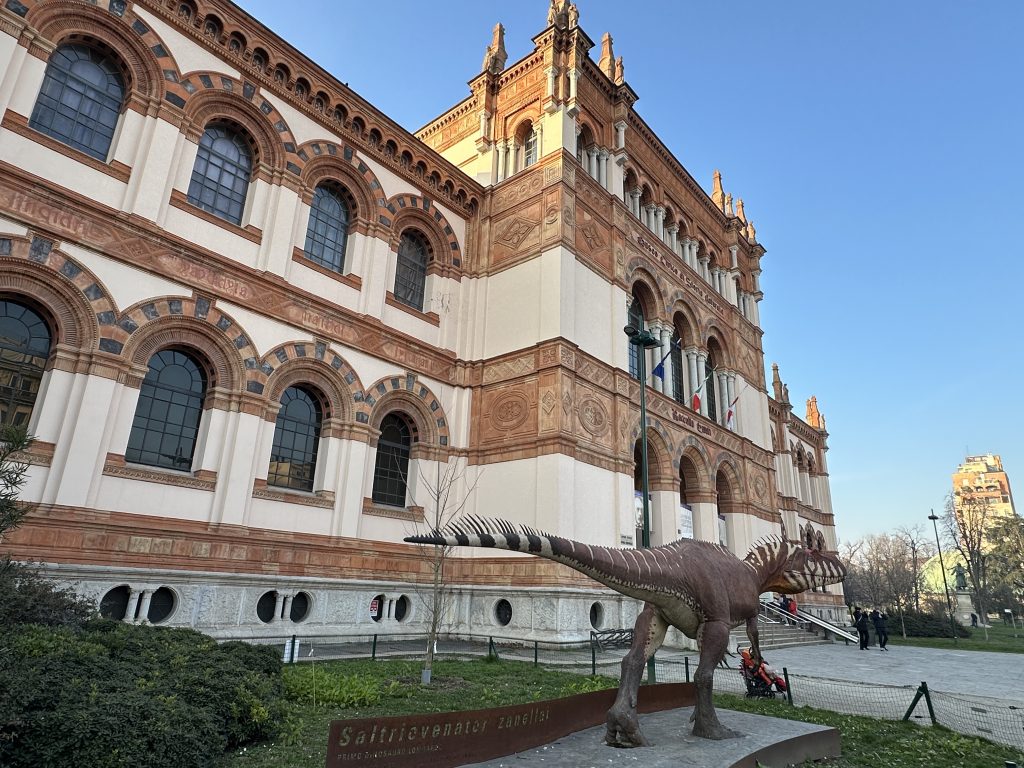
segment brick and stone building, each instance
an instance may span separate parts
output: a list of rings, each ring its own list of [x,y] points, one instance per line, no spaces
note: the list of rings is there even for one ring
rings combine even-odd
[[[716,177],[709,196],[633,107],[637,98],[606,35],[598,50],[579,24],[575,7],[555,4],[529,55],[509,64],[499,24],[466,100],[411,134],[236,6],[224,0],[12,0],[0,8],[0,387],[3,421],[26,424],[35,437],[24,496],[38,506],[4,546],[96,598],[110,617],[194,627],[217,635],[422,632],[418,596],[429,576],[422,552],[401,542],[430,513],[432,480],[455,469],[451,496],[469,512],[503,518],[599,545],[635,544],[639,406],[638,353],[621,330],[630,322],[657,334],[646,370],[664,359],[664,376],[647,380],[653,544],[671,541],[682,531],[742,553],[760,536],[783,533],[828,550],[836,546],[825,456],[827,433],[815,401],[799,419],[776,372],[768,392],[758,310],[763,249],[744,210]],[[638,607],[569,570],[535,558],[459,551],[449,565],[455,631],[539,638],[580,638],[593,625],[628,626]],[[843,605],[840,589],[802,596],[801,606],[829,616]]]

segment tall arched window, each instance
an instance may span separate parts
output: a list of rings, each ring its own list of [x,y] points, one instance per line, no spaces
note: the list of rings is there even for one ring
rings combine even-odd
[[[27,427],[39,389],[40,383],[51,348],[52,340],[49,328],[40,315],[26,306],[13,301],[0,301],[0,424]]]
[[[672,396],[678,402],[684,402],[684,394],[683,383],[686,372],[683,368],[682,340],[678,331],[673,332],[670,350],[670,355],[672,374]]]
[[[639,330],[645,329],[645,324],[642,305],[638,297],[634,296],[628,312],[628,324]],[[627,342],[629,353],[629,371],[630,375],[639,380],[640,376],[640,354],[644,353],[640,347],[630,342]]]
[[[95,158],[106,162],[125,96],[125,83],[115,58],[83,45],[76,44],[59,46],[51,56],[47,65],[42,86],[29,121],[31,127]]]
[[[704,385],[704,394],[707,400],[708,414],[708,418],[713,421],[717,421],[717,384],[715,372],[717,362],[713,352],[709,351],[705,365],[705,373],[706,379]]]
[[[535,129],[531,126],[524,136],[523,147],[523,161],[522,168],[526,168],[536,163],[538,159],[538,138]]]
[[[163,349],[150,358],[148,371],[142,383],[137,407],[124,459],[130,462],[184,471],[191,469],[207,384],[206,377],[200,365],[187,353],[174,349]]]
[[[343,272],[345,252],[350,215],[349,208],[341,193],[333,186],[319,185],[315,189],[311,206],[304,250],[307,258],[335,272]]]
[[[426,238],[416,231],[407,231],[402,234],[399,245],[394,290],[395,299],[417,310],[423,310],[426,274],[429,248]]]
[[[381,434],[378,440],[372,495],[373,502],[394,506],[405,506],[412,435],[408,422],[399,414],[392,413],[384,417],[380,427]]]
[[[192,174],[188,192],[188,202],[235,224],[241,223],[252,166],[252,155],[245,137],[241,132],[223,124],[210,124],[200,139],[198,152]]]
[[[284,392],[280,401],[281,406],[276,421],[270,465],[267,481],[268,485],[307,491],[313,490],[317,453],[322,420],[322,409],[318,399],[303,387],[289,387]]]

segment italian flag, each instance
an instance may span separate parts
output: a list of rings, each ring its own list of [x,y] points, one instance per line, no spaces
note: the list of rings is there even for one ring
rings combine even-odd
[[[692,402],[692,407],[695,412],[699,412],[701,401],[701,390],[703,389],[704,385],[712,375],[712,371],[708,371],[705,378],[693,393]]]

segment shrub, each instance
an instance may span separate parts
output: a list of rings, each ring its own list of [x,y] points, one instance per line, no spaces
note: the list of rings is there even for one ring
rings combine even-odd
[[[213,766],[225,751],[257,739],[273,737],[282,714],[282,689],[276,649],[223,647],[204,635],[188,630],[132,625],[96,619],[79,628],[16,627],[4,640],[5,652],[0,658],[0,765],[13,767],[79,765],[94,768],[172,768]]]
[[[71,589],[62,587],[42,574],[38,568],[13,561],[8,556],[0,556],[0,626],[11,626],[17,624],[38,624],[52,626],[78,626],[96,612],[92,602],[79,596]]]
[[[359,675],[343,674],[335,669],[318,667],[314,664],[289,665],[283,677],[286,694],[292,700],[311,704],[315,701],[317,705],[329,705],[344,708],[364,707],[377,704],[387,695],[393,694],[401,685],[395,680],[382,689],[380,682],[369,677]]]
[[[908,637],[952,637],[953,633],[948,616],[939,616],[929,613],[920,613],[908,610],[904,615],[904,623]],[[889,632],[899,631],[899,618],[898,614],[891,614],[889,622]],[[969,633],[962,625],[956,623],[957,637],[968,637]]]

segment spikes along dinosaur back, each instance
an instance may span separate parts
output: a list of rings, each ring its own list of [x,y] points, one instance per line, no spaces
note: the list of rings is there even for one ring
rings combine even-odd
[[[700,660],[694,680],[697,687],[693,735],[716,739],[737,735],[719,723],[711,698],[714,668],[726,653],[730,629],[745,624],[754,657],[760,659],[757,624],[760,594],[769,591],[793,594],[843,581],[847,568],[833,554],[805,548],[802,544],[773,537],[758,541],[742,561],[718,544],[685,539],[651,549],[623,549],[588,545],[501,520],[466,516],[438,530],[405,538],[405,542],[434,545],[493,548],[531,554],[562,563],[627,596],[643,600],[645,604],[635,625],[633,646],[623,660],[618,696],[607,718],[606,744],[617,746],[639,746],[648,744],[640,732],[636,709],[636,694],[645,664],[663,642],[668,626],[674,626],[699,644]]]

